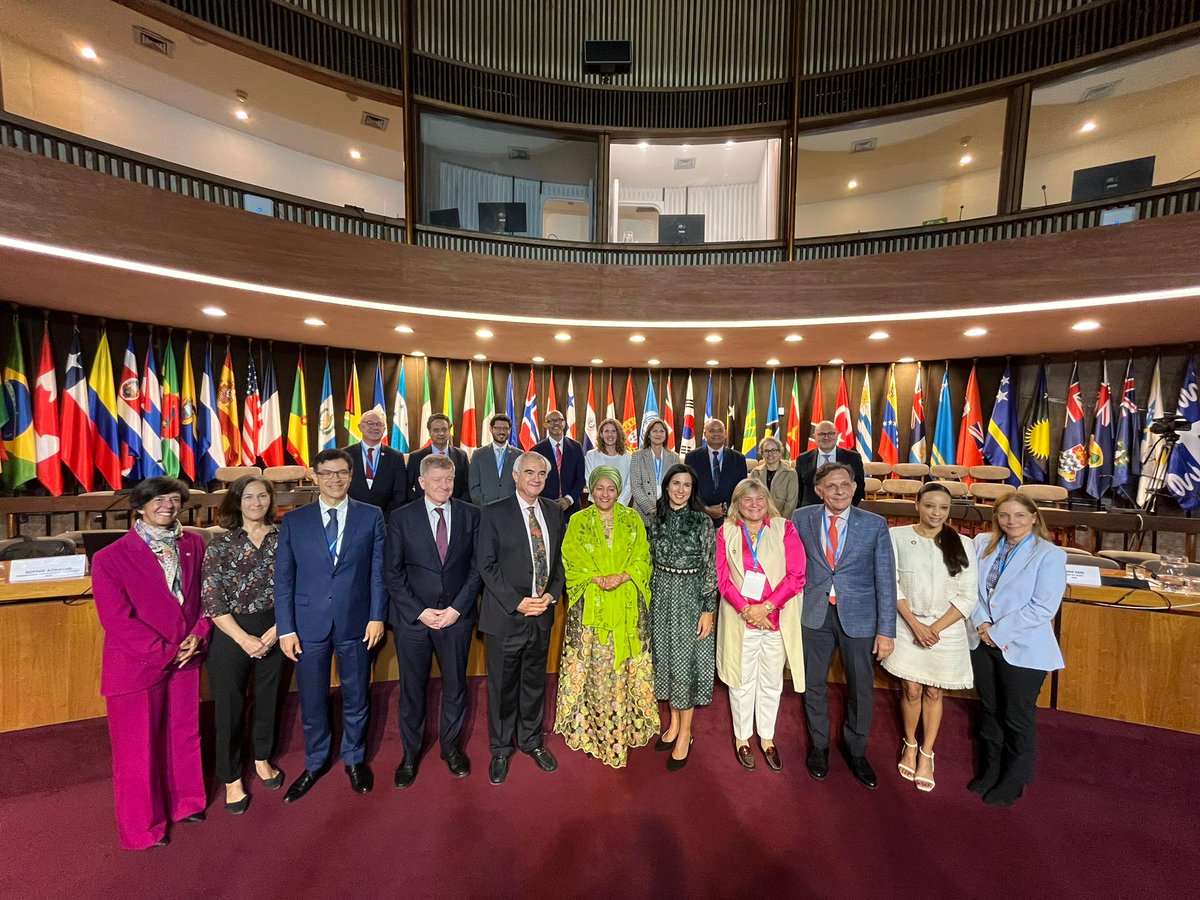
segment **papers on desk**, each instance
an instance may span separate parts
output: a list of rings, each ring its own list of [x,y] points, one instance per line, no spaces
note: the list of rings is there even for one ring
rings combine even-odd
[[[87,558],[82,553],[77,555],[16,560],[10,561],[9,574],[9,583],[19,583],[82,578],[86,576]]]
[[[1101,587],[1101,570],[1097,567],[1093,566],[1066,564],[1066,580],[1068,584]]]

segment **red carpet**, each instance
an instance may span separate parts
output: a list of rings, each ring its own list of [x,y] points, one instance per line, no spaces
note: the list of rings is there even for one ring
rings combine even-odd
[[[1003,811],[986,807],[964,788],[970,777],[969,703],[948,700],[937,760],[937,790],[924,796],[896,775],[897,722],[893,695],[880,691],[870,753],[882,783],[875,793],[859,787],[836,755],[825,783],[812,782],[805,771],[801,697],[785,692],[778,736],[785,771],[741,771],[732,756],[727,699],[720,686],[713,706],[697,713],[697,737],[687,769],[668,776],[664,756],[646,747],[633,752],[626,770],[614,771],[546,736],[561,768],[548,776],[519,753],[504,786],[489,785],[483,679],[476,679],[467,729],[473,773],[464,781],[451,778],[434,750],[426,755],[416,785],[400,792],[390,782],[400,756],[393,684],[375,689],[370,761],[377,779],[373,794],[353,796],[339,764],[302,802],[290,807],[256,783],[252,806],[240,819],[226,815],[216,791],[207,823],[173,827],[170,847],[132,854],[117,849],[104,719],[0,736],[0,840],[4,849],[0,896],[8,898],[294,898],[316,896],[397,897],[703,897],[976,898],[1175,897],[1193,894],[1197,858],[1200,738],[1045,710],[1040,719],[1041,752],[1037,780],[1017,806]],[[302,739],[289,702],[279,763],[291,780],[302,768]]]

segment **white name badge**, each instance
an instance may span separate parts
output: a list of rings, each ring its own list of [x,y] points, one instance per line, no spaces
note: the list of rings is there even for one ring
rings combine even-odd
[[[1092,566],[1067,564],[1066,569],[1066,583],[1084,586],[1101,586],[1101,573],[1098,567]]]
[[[760,601],[766,589],[766,578],[764,573],[755,571],[746,571],[744,577],[741,592],[744,598],[753,601]]]
[[[9,574],[9,583],[14,583],[81,578],[85,577],[87,560],[86,555],[78,555],[15,560],[10,563]]]

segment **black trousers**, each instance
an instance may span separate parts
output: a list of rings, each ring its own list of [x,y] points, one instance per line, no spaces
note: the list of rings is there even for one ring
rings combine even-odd
[[[528,753],[542,746],[542,728],[544,716],[546,673],[550,631],[539,628],[536,619],[531,617],[505,635],[486,635],[488,710],[490,745],[492,756],[511,756],[514,751],[514,735],[520,750]]]
[[[394,628],[402,683],[399,704],[399,726],[406,759],[413,761],[419,758],[424,740],[428,685],[432,659],[436,655],[442,678],[442,691],[439,739],[442,756],[457,748],[466,710],[467,686],[466,671],[475,621],[473,617],[460,619],[447,629],[432,629],[419,622],[415,625],[407,623]]]
[[[1043,671],[1016,666],[1006,661],[1000,649],[981,643],[970,654],[976,689],[982,706],[977,735],[985,745],[984,755],[1001,758],[1000,783],[1017,790],[1032,782],[1036,758],[1036,702],[1047,674]]]
[[[827,749],[829,745],[829,725],[827,699],[827,681],[835,649],[839,651],[848,684],[848,708],[843,730],[843,738],[849,752],[852,756],[865,756],[873,714],[874,686],[873,648],[874,636],[863,638],[850,637],[844,630],[833,604],[828,604],[824,621],[819,628],[802,627],[805,667],[805,685],[804,701],[808,734],[813,748]]]
[[[215,733],[215,765],[217,777],[226,784],[243,778],[242,750],[244,743],[243,717],[247,687],[252,670],[254,674],[254,695],[252,736],[255,760],[267,760],[274,749],[277,730],[277,714],[281,675],[286,659],[277,644],[260,660],[253,659],[237,643],[215,626],[207,660],[210,688],[214,701]],[[260,636],[275,624],[274,610],[267,610],[255,613],[233,615],[237,623],[252,636]]]

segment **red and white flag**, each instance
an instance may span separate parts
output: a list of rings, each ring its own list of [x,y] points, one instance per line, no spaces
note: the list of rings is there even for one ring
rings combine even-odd
[[[476,448],[476,440],[479,433],[479,426],[476,409],[473,370],[472,364],[468,361],[468,366],[462,420],[460,445],[469,457]]]
[[[65,388],[61,407],[60,428],[63,461],[72,472],[85,492],[93,490],[95,463],[92,452],[88,391],[88,387],[84,371],[78,326],[73,329],[72,342],[65,375]]]
[[[685,454],[695,449],[696,443],[695,409],[692,377],[689,371],[685,395],[685,403],[682,424],[681,438],[679,452]]]
[[[672,392],[672,381],[670,372],[668,372],[664,389],[664,401],[662,413],[662,420],[667,430],[667,438],[665,446],[672,450],[676,450],[676,444]]]
[[[264,375],[260,416],[260,432],[258,438],[259,454],[265,466],[271,467],[284,465],[284,438],[279,393],[272,354],[268,356],[267,365]]]
[[[259,383],[252,351],[249,355],[247,381],[244,399],[241,446],[241,466],[254,466],[258,458],[262,426],[262,406],[259,387]]]
[[[841,374],[834,418],[834,422],[838,435],[837,447],[853,451],[855,445],[852,420],[849,406],[848,391],[843,368]]]
[[[58,392],[47,321],[44,326],[43,339],[33,399],[33,420],[36,454],[36,467],[38,479],[54,497],[63,494],[63,479],[61,463],[59,423]]]
[[[807,445],[808,450],[816,449],[818,445],[815,436],[815,428],[818,423],[825,420],[823,410],[823,393],[820,367],[818,367],[814,383],[810,416],[810,434]]]

